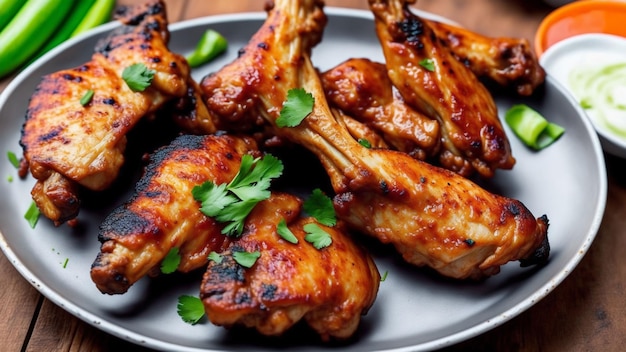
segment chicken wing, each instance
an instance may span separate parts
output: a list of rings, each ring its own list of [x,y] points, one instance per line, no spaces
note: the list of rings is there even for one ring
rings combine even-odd
[[[99,191],[107,188],[117,176],[124,161],[124,152],[127,142],[126,135],[140,119],[154,112],[171,99],[184,99],[188,94],[190,76],[188,65],[183,57],[168,50],[169,33],[164,4],[158,0],[152,0],[133,7],[122,7],[117,14],[123,25],[98,43],[91,60],[81,66],[56,72],[43,77],[30,100],[20,142],[23,148],[24,159],[28,162],[31,173],[37,181],[32,193],[33,198],[42,213],[57,225],[77,216],[80,204],[78,192],[80,186]],[[134,64],[142,64],[154,73],[150,86],[143,91],[133,91],[121,76],[124,69]],[[93,92],[93,97],[82,105],[81,98],[88,92]]]
[[[335,204],[339,216],[356,229],[395,246],[406,260],[419,266],[428,265],[446,276],[458,278],[479,278],[495,274],[506,261],[521,260],[526,264],[544,262],[548,259],[547,217],[534,218],[529,210],[518,201],[491,193],[464,177],[417,160],[404,153],[380,149],[369,149],[360,145],[336,119],[327,103],[320,79],[310,59],[311,46],[321,34],[325,24],[322,2],[313,0],[277,0],[265,23],[245,47],[241,56],[218,72],[203,79],[201,85],[209,101],[208,107],[220,115],[219,103],[225,92],[244,91],[247,95],[230,95],[226,118],[235,120],[255,113],[274,126],[275,133],[305,147],[317,156],[327,172],[336,195]],[[278,127],[275,122],[291,88],[302,88],[314,97],[313,111],[295,127]]]
[[[340,110],[344,113],[378,132],[386,144],[396,149],[407,153],[419,159],[424,160],[435,155],[439,152],[440,141],[439,126],[438,122],[416,111],[405,104],[389,80],[385,65],[366,59],[350,59],[321,74],[322,84],[330,105]]]
[[[301,200],[288,194],[273,194],[271,198],[258,204],[249,216],[247,222],[248,231],[241,238],[231,242],[230,247],[222,253],[220,263],[211,261],[201,283],[201,297],[209,320],[215,324],[225,326],[242,325],[253,328],[265,335],[279,335],[302,319],[324,339],[350,337],[357,328],[362,315],[366,314],[376,298],[380,280],[379,273],[370,255],[352,241],[340,224],[330,227],[316,223],[314,219],[300,217]],[[317,249],[305,240],[305,225],[316,224],[332,237],[332,242],[328,247]],[[237,263],[232,256],[238,252],[259,253],[259,257],[251,268],[246,268]],[[289,228],[298,240],[297,244],[288,243],[278,235],[276,228],[281,219],[285,219]]]
[[[205,265],[209,252],[222,250],[227,244],[227,237],[221,234],[222,225],[202,214],[191,192],[193,187],[209,180],[219,184],[229,182],[238,171],[242,155],[249,153],[258,154],[255,143],[251,140],[226,136],[202,136],[184,135],[177,138],[169,145],[160,149],[153,154],[144,175],[137,185],[135,193],[127,203],[113,211],[101,224],[99,238],[102,243],[100,252],[91,267],[91,278],[101,292],[109,294],[120,294],[126,292],[132,284],[144,276],[159,270],[159,264],[172,248],[178,248],[181,259],[178,271],[187,272]]]
[[[496,105],[490,93],[472,72],[454,57],[448,48],[441,44],[428,24],[410,10],[409,5],[416,0],[369,0],[370,7],[375,17],[376,31],[382,46],[389,77],[408,105],[439,121],[445,150],[440,159],[446,167],[465,175],[471,174],[474,170],[484,177],[492,177],[496,169],[511,169],[515,163],[507,137],[499,119]]]
[[[487,37],[461,27],[433,20],[423,19],[426,24],[432,29],[441,43],[451,50],[456,58],[467,66],[479,77],[485,77],[505,87],[509,87],[524,97],[530,95],[545,81],[545,71],[541,66],[528,41],[522,38],[499,37],[495,38]]]

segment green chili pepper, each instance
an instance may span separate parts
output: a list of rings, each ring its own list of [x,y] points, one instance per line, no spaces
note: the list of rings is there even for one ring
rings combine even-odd
[[[74,1],[62,0],[28,0],[15,15],[11,21],[0,33],[0,78],[8,74],[26,62],[51,36],[74,6]]]
[[[83,19],[73,31],[70,37],[74,37],[90,29],[107,22],[111,19],[111,15],[113,10],[115,6],[115,0],[96,0],[87,13]]]
[[[204,33],[194,51],[186,58],[191,68],[192,67],[197,67],[213,59],[225,51],[228,45],[227,41],[221,34],[214,30],[208,28]]]

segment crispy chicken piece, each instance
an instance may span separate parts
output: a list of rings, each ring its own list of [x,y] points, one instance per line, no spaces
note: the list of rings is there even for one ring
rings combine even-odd
[[[329,108],[318,74],[310,60],[311,47],[323,31],[325,20],[321,0],[277,0],[265,23],[251,39],[237,59],[215,74],[204,78],[201,85],[209,101],[208,107],[219,113],[219,101],[229,92],[246,92],[238,95],[231,94],[227,104],[228,118],[234,120],[256,113],[275,126],[275,133],[305,147],[317,156],[328,174],[335,193],[335,206],[339,216],[353,227],[386,243],[392,243],[407,261],[420,266],[428,265],[444,275],[456,278],[480,278],[498,273],[501,265],[514,260],[522,260],[524,265],[544,263],[548,259],[547,217],[534,218],[529,210],[519,201],[490,193],[471,181],[453,172],[438,168],[410,157],[405,153],[381,149],[369,149],[360,145],[336,119]],[[315,98],[313,110],[297,127],[276,127],[276,121],[288,91],[293,88],[303,88]]]
[[[390,148],[383,137],[382,133],[359,121],[350,116],[346,115],[341,109],[332,109],[333,113],[335,116],[338,123],[344,128],[358,141],[372,148]]]
[[[441,43],[450,49],[456,58],[467,66],[479,77],[485,77],[505,87],[510,87],[522,96],[530,96],[545,80],[545,71],[540,65],[527,39],[502,37],[493,38],[481,35],[475,32],[450,24],[431,20],[422,19],[432,29]]]
[[[210,252],[223,250],[228,242],[227,237],[221,234],[223,226],[200,212],[198,202],[191,196],[193,187],[209,180],[219,184],[229,182],[238,171],[242,156],[247,153],[259,154],[255,143],[251,140],[225,136],[204,136],[184,135],[176,138],[170,145],[161,148],[153,154],[142,178],[138,183],[134,194],[128,202],[115,210],[101,223],[99,239],[102,243],[100,252],[91,267],[91,277],[100,291],[109,294],[124,294],[131,285],[147,274],[158,272],[160,263],[172,248],[178,248],[181,256],[179,271],[188,272],[205,265]]]
[[[421,160],[431,157],[439,152],[440,141],[439,126],[438,122],[409,107],[401,98],[387,76],[387,70],[384,64],[374,62],[368,59],[359,59],[353,58],[342,63],[321,74],[322,85],[330,105],[379,133],[383,140],[394,149],[405,152]]]
[[[42,213],[58,225],[77,216],[80,203],[78,192],[80,186],[99,191],[107,188],[117,176],[124,161],[124,151],[127,143],[126,134],[144,117],[153,113],[169,100],[188,98],[190,85],[189,67],[183,57],[168,50],[169,33],[164,4],[158,0],[152,0],[133,7],[122,7],[117,14],[123,25],[97,44],[92,60],[76,68],[63,70],[44,76],[34,92],[29,104],[20,142],[32,175],[38,180],[31,194]],[[150,86],[142,92],[132,91],[122,78],[123,69],[139,62],[155,72]],[[79,101],[90,90],[94,92],[93,98],[83,107]]]
[[[448,48],[441,44],[428,24],[411,11],[409,7],[416,0],[369,0],[370,7],[375,17],[376,32],[382,45],[389,77],[408,105],[439,121],[445,152],[441,154],[440,161],[446,168],[454,170],[463,175],[469,175],[476,171],[482,176],[488,178],[493,176],[496,169],[511,169],[515,163],[507,137],[499,119],[496,105],[490,93],[472,72],[454,57]]]
[[[348,236],[340,222],[332,228],[316,223],[314,219],[299,217],[302,202],[296,197],[286,194],[273,194],[271,198],[258,204],[246,220],[248,231],[239,239],[231,242],[230,247],[222,253],[221,263],[210,262],[201,284],[201,297],[209,320],[214,324],[225,326],[242,325],[253,328],[265,335],[279,335],[302,319],[325,340],[332,338],[348,338],[356,331],[362,315],[366,314],[376,298],[380,280],[379,273],[371,257]],[[332,237],[332,242],[327,248],[317,249],[305,240],[305,225],[316,224]],[[232,253],[241,252],[259,252],[260,256],[251,268],[245,268],[234,261]],[[278,235],[276,226],[283,218],[298,241],[297,245],[287,242]]]

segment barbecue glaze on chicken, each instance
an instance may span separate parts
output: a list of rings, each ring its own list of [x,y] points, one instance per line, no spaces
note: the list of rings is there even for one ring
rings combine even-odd
[[[385,141],[385,145],[406,153],[420,160],[425,160],[438,154],[440,149],[440,134],[439,123],[405,104],[388,78],[385,65],[366,59],[357,59],[353,58],[345,61],[321,74],[322,85],[330,105],[373,130]]]
[[[545,80],[545,71],[540,65],[536,56],[533,52],[527,39],[521,38],[498,37],[494,38],[485,36],[461,27],[447,23],[426,19],[422,19],[434,32],[441,43],[451,50],[456,58],[467,66],[479,77],[489,79],[524,96],[530,96]]]
[[[345,227],[340,223],[331,228],[318,223],[312,218],[300,217],[302,201],[294,196],[283,193],[273,193],[269,199],[259,203],[250,214],[246,225],[247,231],[239,238],[231,242],[229,247],[221,253],[222,258],[220,262],[211,261],[203,278],[200,293],[209,320],[216,325],[225,326],[241,325],[255,329],[265,335],[280,335],[302,319],[325,340],[350,337],[358,327],[362,315],[366,314],[376,298],[380,281],[379,273],[371,257],[345,233]],[[317,249],[305,239],[307,224],[316,224],[332,237],[332,242],[328,247]],[[233,259],[233,253],[242,252],[258,252],[260,256],[251,268],[244,268]],[[277,234],[276,226],[284,218],[289,228],[299,241],[295,244],[286,241]]]
[[[207,106],[214,113],[232,121],[249,121],[250,116],[260,116],[274,126],[275,133],[281,137],[304,146],[316,155],[327,172],[335,192],[335,206],[339,216],[353,227],[386,243],[392,243],[408,262],[421,266],[428,265],[446,276],[457,278],[479,278],[495,274],[504,263],[521,259],[525,264],[546,262],[549,251],[546,216],[534,218],[529,210],[518,201],[490,193],[462,176],[415,159],[404,153],[388,150],[366,148],[359,144],[337,120],[329,108],[318,74],[310,60],[311,47],[318,42],[326,21],[320,0],[277,0],[264,24],[245,47],[238,58],[218,72],[202,79],[201,86],[207,98]],[[288,91],[293,88],[302,88],[315,98],[313,110],[297,127],[277,127],[276,122]],[[496,132],[487,127],[487,142]],[[485,108],[491,113],[489,102],[473,108]],[[384,9],[379,9],[377,15],[385,18]],[[410,94],[417,95],[423,91],[418,90]]]
[[[147,274],[158,273],[160,263],[172,248],[178,248],[181,259],[178,271],[188,272],[206,265],[208,254],[213,251],[221,251],[228,242],[227,237],[221,234],[223,226],[199,211],[199,204],[192,196],[192,188],[209,180],[217,184],[229,182],[237,174],[243,154],[259,154],[255,144],[252,140],[226,136],[204,136],[184,135],[177,138],[170,144],[160,149],[152,155],[144,175],[137,184],[134,194],[126,203],[115,210],[104,220],[100,227],[101,250],[91,268],[91,278],[102,293],[119,294],[126,292],[132,284]]]
[[[383,50],[389,77],[407,104],[440,122],[441,133],[446,152],[441,154],[440,161],[446,168],[454,170],[463,175],[469,175],[475,171],[484,177],[492,177],[496,169],[511,169],[516,161],[512,156],[509,142],[498,116],[496,105],[490,93],[471,70],[455,58],[449,48],[441,44],[434,32],[425,21],[412,12],[409,6],[416,0],[369,0],[370,6],[375,18],[376,31]]]
[[[198,103],[202,101],[197,94],[191,93],[189,68],[184,57],[168,50],[169,33],[164,4],[158,0],[152,0],[133,7],[122,7],[117,14],[122,26],[112,31],[110,35],[99,42],[91,60],[80,66],[45,75],[37,87],[29,104],[20,142],[23,147],[24,157],[30,168],[31,173],[37,181],[32,191],[33,198],[42,213],[58,225],[77,216],[80,204],[79,193],[80,186],[99,191],[105,189],[115,180],[124,161],[124,153],[127,142],[126,135],[141,119],[152,114],[169,101],[194,97]],[[132,91],[121,76],[124,69],[139,62],[155,72],[151,84],[143,91]],[[80,100],[89,91],[93,91],[93,97],[83,106]],[[196,108],[196,114],[203,114],[202,110]],[[197,116],[204,121],[208,119]]]

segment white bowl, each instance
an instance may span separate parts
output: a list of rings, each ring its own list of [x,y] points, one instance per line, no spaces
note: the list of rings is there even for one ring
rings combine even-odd
[[[563,40],[548,48],[540,58],[540,63],[549,75],[553,76],[558,83],[564,86],[565,90],[574,97],[576,101],[580,103],[580,99],[570,82],[570,76],[573,70],[583,68],[596,69],[614,63],[626,63],[626,38],[614,35],[599,33],[592,33],[574,36]],[[585,110],[599,136],[604,151],[622,158],[626,158],[626,131],[621,135],[610,128],[589,110]],[[620,88],[626,92],[626,80],[623,80],[623,89],[620,82]],[[623,113],[624,124],[626,127],[626,109]]]

